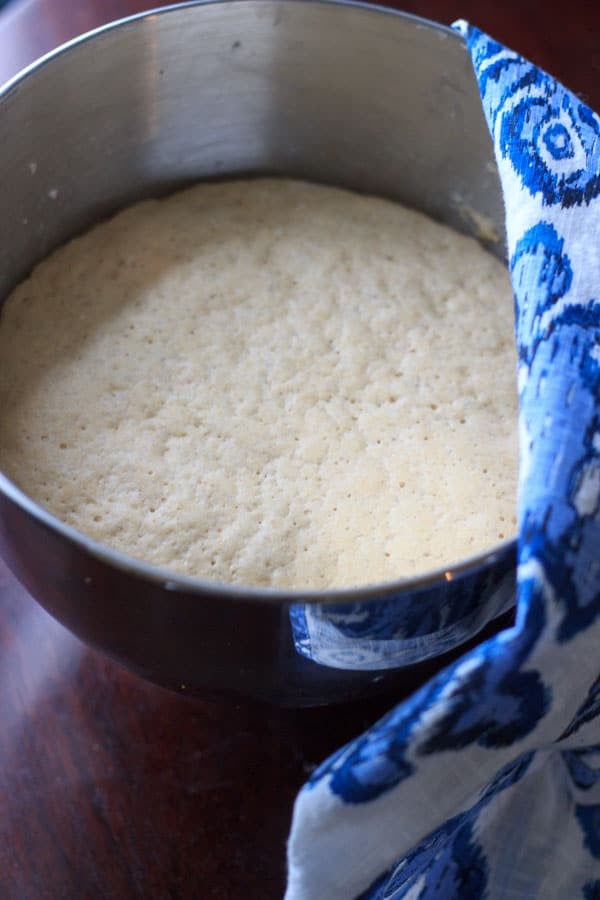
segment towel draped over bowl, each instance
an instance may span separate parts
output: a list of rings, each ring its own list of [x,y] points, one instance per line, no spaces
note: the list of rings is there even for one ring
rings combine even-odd
[[[348,900],[352,898],[426,900],[529,898],[600,898],[600,118],[552,77],[475,28],[459,22],[471,56],[494,148],[505,200],[508,255],[514,292],[519,363],[520,451],[518,586],[516,624],[465,654],[367,731],[330,757],[311,777],[296,800],[288,849],[289,876],[286,900]]]

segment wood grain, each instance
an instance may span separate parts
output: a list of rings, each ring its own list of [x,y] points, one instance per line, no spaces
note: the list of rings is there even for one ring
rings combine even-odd
[[[285,841],[295,792],[318,761],[382,714],[392,704],[390,697],[344,708],[293,713],[237,704],[213,704],[187,700],[141,681],[79,643],[40,609],[0,564],[0,897],[12,900],[111,898],[280,898],[283,890]],[[403,2],[404,9],[448,23],[459,17],[467,18],[557,75],[595,107],[600,108],[599,50],[600,6],[575,1],[552,9],[541,0],[498,2],[494,0]],[[0,79],[5,79],[54,45],[104,22],[148,7],[142,0],[23,0],[15,0],[0,16]],[[415,674],[415,683],[430,674],[434,666],[423,667]]]

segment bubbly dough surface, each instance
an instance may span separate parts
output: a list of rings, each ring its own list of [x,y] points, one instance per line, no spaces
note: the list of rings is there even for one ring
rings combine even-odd
[[[320,588],[381,582],[449,564],[514,534],[517,478],[516,373],[511,289],[506,269],[472,240],[389,201],[283,178],[200,184],[165,199],[132,206],[51,254],[9,297],[0,317],[0,466],[29,495],[81,531],[135,557],[184,573],[242,584]]]

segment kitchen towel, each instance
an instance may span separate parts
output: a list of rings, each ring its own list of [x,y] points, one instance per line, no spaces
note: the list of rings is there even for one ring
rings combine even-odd
[[[600,896],[600,118],[553,78],[471,26],[457,22],[470,52],[492,138],[505,199],[508,256],[515,297],[521,434],[517,623],[464,655],[366,732],[333,755],[312,776],[296,800],[288,849],[288,900],[435,900],[526,900],[598,900]]]

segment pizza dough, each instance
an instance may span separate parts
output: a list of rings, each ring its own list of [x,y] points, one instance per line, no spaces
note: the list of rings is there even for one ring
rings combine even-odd
[[[77,529],[132,556],[180,573],[249,585],[323,588],[381,582],[447,565],[514,535],[517,473],[517,403],[512,294],[506,269],[474,241],[393,202],[282,178],[199,184],[165,199],[132,206],[53,253],[9,297],[0,316],[0,466],[29,495]]]

